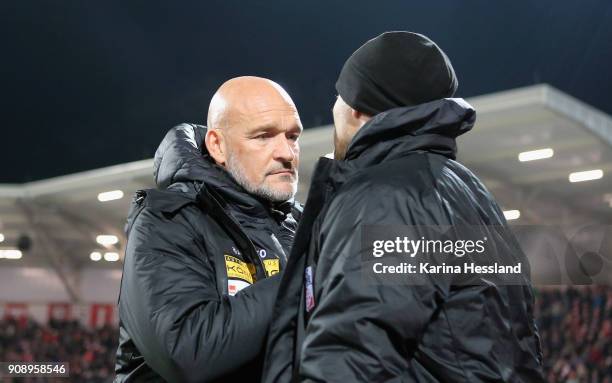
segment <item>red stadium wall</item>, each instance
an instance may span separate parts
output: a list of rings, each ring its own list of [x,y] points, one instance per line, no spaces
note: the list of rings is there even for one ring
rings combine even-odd
[[[51,319],[60,320],[72,320],[76,319],[84,325],[90,327],[102,327],[106,325],[116,326],[118,322],[116,308],[116,304],[112,303],[95,303],[79,305],[75,305],[64,302],[56,302],[45,304],[31,304],[16,302],[4,302],[0,304],[0,318],[4,319],[13,318],[19,320],[25,320],[31,318],[41,323],[48,323]]]
[[[111,269],[85,269],[80,272],[77,278],[78,282],[72,286],[78,295],[79,303],[77,304],[71,299],[71,295],[53,270],[43,268],[21,267],[8,267],[0,269],[0,318],[6,318],[10,316],[17,318],[32,318],[41,323],[46,323],[51,319],[76,319],[86,326],[100,327],[106,324],[114,326],[117,322],[116,306],[121,278],[121,270]]]

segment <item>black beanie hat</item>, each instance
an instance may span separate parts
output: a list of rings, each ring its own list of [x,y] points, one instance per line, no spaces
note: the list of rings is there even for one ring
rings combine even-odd
[[[336,90],[345,102],[354,109],[370,115],[374,115],[392,108],[415,105],[439,99],[453,96],[458,86],[456,75],[449,59],[435,43],[424,35],[405,31],[386,32],[368,41],[353,53],[344,64],[336,84]]]

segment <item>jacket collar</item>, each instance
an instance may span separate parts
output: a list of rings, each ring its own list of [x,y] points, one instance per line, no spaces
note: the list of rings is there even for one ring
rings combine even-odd
[[[416,151],[425,151],[440,154],[452,159],[456,158],[456,137],[469,131],[473,126],[476,116],[475,109],[462,99],[452,98],[438,100],[410,107],[396,108],[376,115],[361,128],[350,143],[345,160],[358,167],[362,167],[401,157]]]

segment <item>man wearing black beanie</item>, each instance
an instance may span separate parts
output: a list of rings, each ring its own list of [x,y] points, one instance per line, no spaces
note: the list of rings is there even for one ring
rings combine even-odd
[[[335,161],[323,157],[317,164],[303,215],[277,297],[264,365],[264,382],[312,381],[328,382],[543,382],[540,340],[533,316],[534,300],[527,261],[495,200],[474,174],[456,161],[456,137],[469,131],[475,122],[476,112],[465,100],[452,98],[459,84],[449,59],[435,43],[421,34],[406,32],[387,32],[365,43],[344,64],[335,87],[339,94],[333,111],[335,127]],[[424,243],[444,240],[451,244],[451,250],[423,250]],[[464,244],[473,238],[482,251],[466,255]],[[498,271],[498,265],[519,267],[514,275]],[[399,233],[404,233],[403,245]]]

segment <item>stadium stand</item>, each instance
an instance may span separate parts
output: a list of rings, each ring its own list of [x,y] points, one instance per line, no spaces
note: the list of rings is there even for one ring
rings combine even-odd
[[[612,383],[612,288],[604,286],[582,287],[542,287],[537,290],[536,303],[536,316],[542,340],[546,378],[551,383]],[[0,320],[0,360],[25,362],[34,361],[68,361],[70,365],[70,382],[111,382],[114,365],[114,357],[117,345],[117,328],[111,324],[98,327],[85,326],[77,320],[60,320],[54,319],[42,324],[30,318],[7,317]],[[33,382],[44,380],[28,379],[13,381]]]
[[[572,97],[547,85],[536,85],[467,99],[479,112],[474,131],[459,140],[459,159],[477,174],[496,197],[512,225],[528,234],[553,225],[570,228],[562,232],[577,249],[577,261],[570,267],[563,251],[552,251],[526,236],[521,244],[530,258],[533,279],[539,285],[558,284],[537,289],[536,315],[542,338],[546,375],[549,382],[576,383],[612,383],[612,287],[603,286],[612,282],[612,176],[612,118]],[[122,258],[126,241],[123,230],[131,195],[138,189],[153,187],[152,159],[18,185],[0,185],[0,361],[69,361],[71,382],[107,382],[112,380],[117,338],[116,300],[121,277]],[[314,164],[318,157],[331,151],[331,126],[306,129],[301,139],[301,161],[298,199],[304,201]],[[522,162],[520,154],[544,149],[551,156],[534,161]],[[596,171],[597,177],[578,183],[572,182],[570,172]],[[581,280],[594,286],[566,287],[575,283],[576,272],[583,274]],[[12,382],[38,382],[42,379],[19,378]],[[594,270],[582,258],[592,261],[598,267]],[[557,244],[564,248],[568,239]]]
[[[114,357],[117,346],[117,327],[106,325],[96,328],[86,327],[77,320],[51,320],[42,324],[30,318],[20,318],[8,317],[0,320],[0,360],[15,362],[39,362],[46,361],[69,362],[69,382],[86,382],[99,383],[112,381],[114,366]],[[10,382],[47,382],[51,381],[66,382],[61,378],[51,379],[45,378],[15,378],[6,380]]]
[[[589,286],[587,287],[555,288],[540,288],[536,297],[536,316],[542,340],[546,375],[549,382],[570,383],[612,383],[612,289],[604,286]]]

